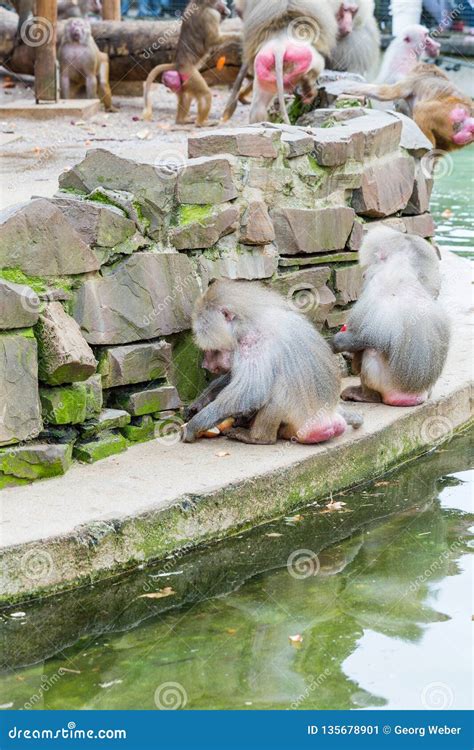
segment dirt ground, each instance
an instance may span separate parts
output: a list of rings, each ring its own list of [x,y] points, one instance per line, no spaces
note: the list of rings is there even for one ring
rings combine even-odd
[[[89,149],[105,148],[121,156],[147,163],[153,163],[164,158],[179,161],[186,155],[186,140],[188,135],[197,131],[193,126],[176,126],[174,122],[176,98],[162,86],[156,88],[153,99],[155,105],[153,122],[141,121],[142,97],[114,97],[114,101],[120,108],[119,113],[107,113],[103,111],[85,120],[74,120],[66,117],[43,121],[37,121],[22,118],[2,120],[0,114],[0,209],[28,199],[32,196],[50,196],[57,190],[58,174],[81,160]],[[5,74],[0,70],[0,103],[5,104],[18,99],[33,98],[32,86],[33,78],[23,82],[15,80],[15,88],[4,88]],[[214,104],[210,122],[216,123],[224,108],[228,93],[228,88],[214,88],[213,92]],[[232,120],[233,125],[246,124],[248,115],[248,107],[240,104]]]

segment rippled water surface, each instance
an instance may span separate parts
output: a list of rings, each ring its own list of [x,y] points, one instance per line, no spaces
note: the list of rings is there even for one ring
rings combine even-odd
[[[431,210],[437,226],[436,236],[440,245],[452,246],[461,254],[468,254],[474,258],[474,145],[451,154],[443,156],[438,165],[438,175],[435,180],[431,201]]]
[[[348,492],[322,504],[178,560],[80,592],[9,611],[3,621],[8,664],[0,680],[1,702],[4,707],[31,708],[155,709],[169,703],[188,708],[281,709],[469,707],[471,701],[469,669],[471,615],[469,558],[472,491],[472,437],[464,434],[426,456],[356,492]],[[321,539],[338,541],[321,550]],[[143,597],[143,593],[158,593],[160,598]]]

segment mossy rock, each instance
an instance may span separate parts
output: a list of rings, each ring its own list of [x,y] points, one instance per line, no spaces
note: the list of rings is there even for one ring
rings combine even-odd
[[[5,474],[25,479],[33,480],[61,475],[67,471],[72,461],[72,445],[66,444],[34,443],[27,444],[0,451],[0,470]]]
[[[121,434],[130,442],[144,442],[155,438],[155,423],[151,416],[146,415],[142,417],[135,418],[132,423],[126,425],[120,429]]]
[[[80,461],[88,463],[93,463],[109,456],[123,452],[127,449],[127,441],[120,433],[110,432],[102,432],[96,439],[85,441],[81,441],[76,443],[73,450],[73,457]]]

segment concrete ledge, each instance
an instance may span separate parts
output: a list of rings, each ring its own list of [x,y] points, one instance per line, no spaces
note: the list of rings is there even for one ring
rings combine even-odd
[[[69,588],[163,557],[171,552],[215,540],[283,514],[342,489],[367,481],[446,438],[471,419],[472,343],[470,263],[446,253],[443,263],[445,305],[454,319],[452,345],[446,368],[429,402],[417,408],[395,408],[376,405],[361,405],[366,424],[357,432],[349,429],[340,439],[323,446],[303,446],[281,442],[275,446],[249,446],[223,440],[166,446],[154,441],[90,466],[75,465],[67,475],[31,485],[6,489],[1,494],[3,524],[1,557],[4,574],[1,598],[16,599]],[[229,456],[217,457],[218,451],[228,451]]]
[[[60,100],[58,102],[44,103],[36,104],[32,99],[19,99],[8,104],[0,106],[0,117],[5,119],[12,118],[16,119],[20,117],[38,120],[44,120],[59,117],[72,117],[87,118],[97,113],[100,109],[100,99],[82,99]]]

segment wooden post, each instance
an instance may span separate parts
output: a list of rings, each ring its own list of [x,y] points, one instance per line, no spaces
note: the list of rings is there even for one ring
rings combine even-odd
[[[102,0],[102,20],[121,21],[121,0]]]
[[[35,91],[36,103],[43,102],[56,102],[58,98],[58,85],[56,51],[57,0],[36,0],[36,14],[33,19],[31,30],[31,45],[36,47],[35,52]]]

